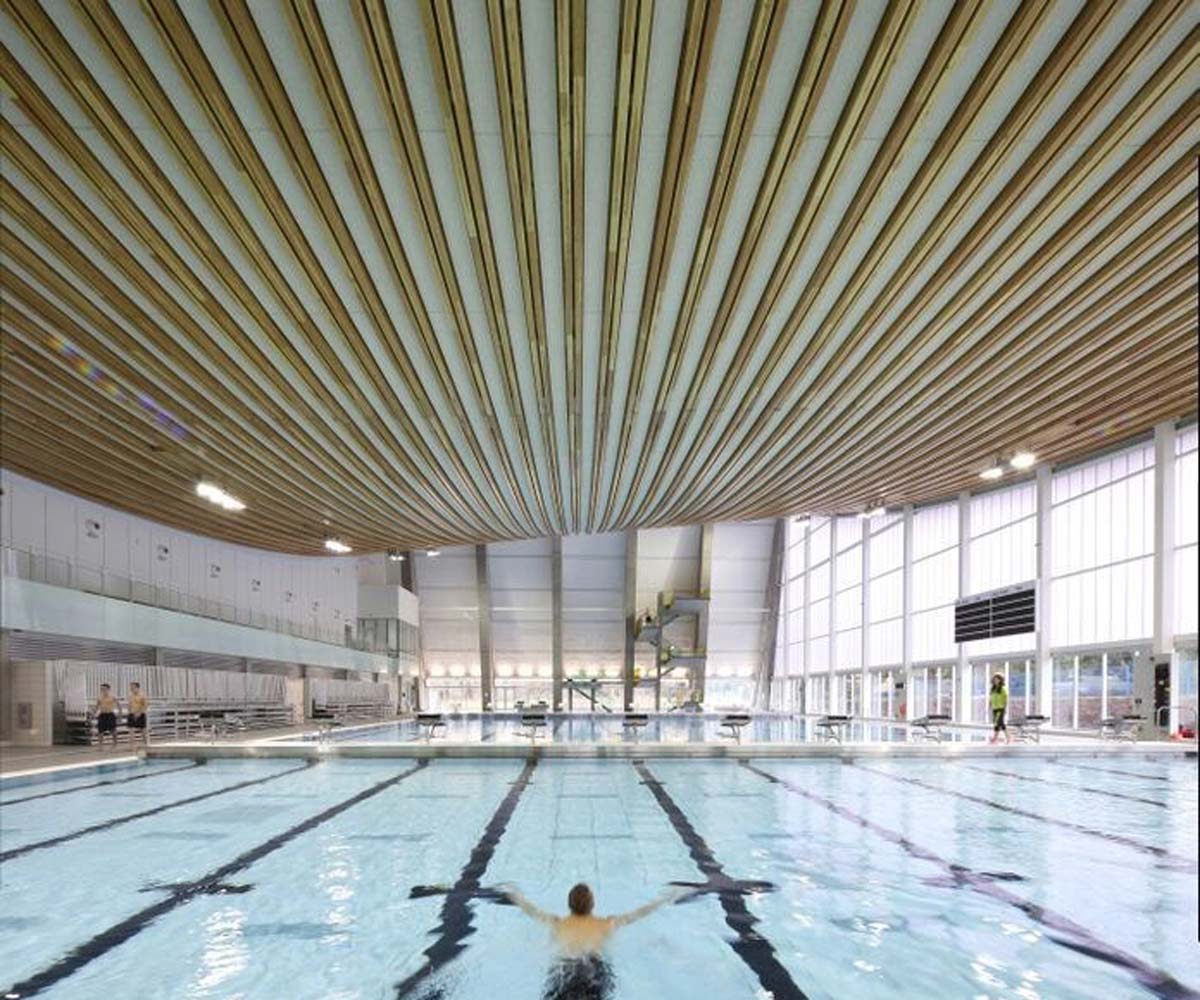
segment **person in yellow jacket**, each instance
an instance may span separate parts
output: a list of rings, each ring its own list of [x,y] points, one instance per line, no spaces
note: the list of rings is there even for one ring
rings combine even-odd
[[[993,675],[989,697],[989,705],[992,713],[993,725],[993,734],[989,742],[995,743],[999,741],[1000,733],[1004,732],[1005,743],[1011,742],[1006,725],[1006,714],[1009,696],[1002,673]]]

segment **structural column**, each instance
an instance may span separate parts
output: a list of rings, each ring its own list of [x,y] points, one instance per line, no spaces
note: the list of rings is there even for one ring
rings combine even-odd
[[[870,604],[869,599],[871,518],[864,518],[862,522],[861,567],[862,578],[860,608],[861,619],[860,638],[860,714],[865,717],[869,714],[868,709],[868,681]]]
[[[1172,662],[1174,648],[1175,554],[1176,431],[1173,422],[1163,422],[1155,426],[1153,598],[1152,649],[1150,660],[1145,669],[1139,670],[1141,658],[1136,659],[1134,690],[1135,710],[1157,726],[1159,707],[1175,703]],[[1169,718],[1163,720],[1171,733],[1178,727],[1177,711],[1169,711]],[[1166,681],[1166,687],[1156,699],[1156,682]]]
[[[703,704],[705,700],[706,676],[710,613],[710,603],[706,603],[697,618],[694,642],[694,650],[705,650],[705,658],[693,664],[691,683],[692,689],[698,703]],[[703,524],[701,532],[701,544],[698,580],[698,592],[701,596],[711,597],[712,560],[714,528],[713,524]]]
[[[552,627],[551,631],[552,651],[552,699],[553,711],[562,711],[564,674],[563,649],[563,624],[562,617],[563,605],[562,594],[563,562],[562,537],[556,535],[553,539],[552,570]]]
[[[1038,673],[1037,713],[1048,717],[1052,714],[1053,662],[1051,653],[1053,592],[1052,587],[1053,566],[1052,553],[1052,470],[1047,464],[1036,469],[1036,563],[1037,575],[1035,593],[1036,623],[1035,656]]]
[[[488,572],[487,545],[478,543],[475,547],[479,643],[481,697],[481,707],[483,711],[492,711],[494,690],[490,587]]]
[[[970,493],[963,491],[958,498],[958,595],[960,599],[969,596],[970,590]],[[959,682],[957,695],[960,707],[958,721],[970,721],[971,703],[970,670],[964,643],[958,643],[957,672]]]
[[[913,505],[906,505],[903,510],[902,541],[902,630],[901,675],[903,679],[905,703],[905,718],[911,718],[913,707],[911,699],[912,687],[910,677],[912,665],[913,631],[912,624],[913,602],[912,598],[913,582]]]
[[[830,539],[828,613],[828,624],[827,685],[825,705],[821,707],[821,712],[842,714],[843,710],[839,705],[835,710],[837,691],[837,642],[836,638],[837,628],[837,593],[838,517],[830,517]]]
[[[808,713],[810,708],[808,704],[811,618],[810,612],[811,590],[810,572],[811,560],[811,518],[804,523],[804,574],[802,622],[803,640],[802,675],[802,694],[800,708],[802,714]]]
[[[624,606],[625,628],[623,665],[622,669],[623,687],[623,701],[626,712],[633,709],[634,690],[635,638],[637,607],[637,589],[636,582],[637,560],[637,529],[629,529],[626,533],[624,586]]]
[[[781,518],[775,521],[771,558],[769,563],[766,593],[767,604],[761,648],[761,658],[755,686],[755,708],[761,710],[770,708],[770,695],[776,668],[777,640],[783,587],[781,583],[786,545],[786,520]]]

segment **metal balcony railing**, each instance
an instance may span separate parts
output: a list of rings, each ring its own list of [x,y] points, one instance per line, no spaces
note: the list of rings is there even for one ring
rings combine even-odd
[[[193,594],[177,588],[74,560],[4,545],[0,550],[0,575],[99,595],[118,600],[202,617],[368,652],[366,643],[334,627],[321,625],[312,615],[291,617],[269,613]]]

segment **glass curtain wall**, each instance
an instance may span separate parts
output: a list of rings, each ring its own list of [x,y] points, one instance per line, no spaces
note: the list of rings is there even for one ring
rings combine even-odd
[[[1032,633],[972,643],[963,650],[968,670],[959,677],[959,646],[953,642],[954,605],[959,595],[960,543],[968,545],[966,592],[972,595],[1037,579],[1037,487],[1032,479],[974,493],[967,499],[968,536],[960,539],[960,508],[956,499],[915,508],[907,521],[898,511],[866,522],[856,517],[813,517],[788,524],[779,642],[785,672],[776,676],[774,707],[798,706],[800,679],[806,677],[806,711],[859,711],[875,716],[945,714],[987,724],[986,689],[992,673],[1004,674],[1010,694],[1010,717],[1016,720],[1049,705],[1054,727],[1093,728],[1104,718],[1132,711],[1134,664],[1151,646],[1153,607],[1154,445],[1144,440],[1053,472],[1050,485],[1050,662],[1041,666],[1034,657]],[[1200,433],[1191,424],[1175,434],[1174,659],[1172,697],[1174,725],[1191,724],[1196,710],[1198,459]],[[906,690],[895,692],[895,681],[907,665]],[[904,663],[906,632],[911,661]],[[903,566],[906,548],[912,565]]]
[[[807,694],[808,712],[825,712],[829,707],[827,678],[822,677],[819,685],[813,684],[817,675],[824,674],[830,670],[831,590],[833,539],[833,521],[828,518],[812,518],[808,530],[808,569],[807,574],[809,601],[805,656],[809,679],[809,690]]]
[[[1134,713],[1133,690],[1135,666],[1140,658],[1148,655],[1148,649],[1124,649],[1055,654],[1053,658],[1052,725],[1057,728],[1098,729],[1102,720]]]
[[[1009,694],[1008,721],[1017,723],[1030,715],[1038,715],[1038,671],[1036,662],[1032,654],[1024,657],[991,658],[971,663],[971,722],[989,724],[991,720],[988,697],[992,678],[998,674],[1002,676]]]

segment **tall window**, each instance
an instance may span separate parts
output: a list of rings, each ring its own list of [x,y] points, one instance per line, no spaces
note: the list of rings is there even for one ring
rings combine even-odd
[[[835,628],[835,670],[860,669],[862,665],[862,597],[863,593],[862,560],[863,522],[859,517],[839,517],[836,521],[836,538],[837,548],[835,570],[836,591],[834,600]]]
[[[1195,425],[1179,430],[1176,440],[1175,542],[1175,602],[1174,628],[1176,635],[1193,635],[1200,630],[1200,596],[1197,585],[1199,567],[1197,554],[1200,480],[1200,467],[1198,463],[1198,448],[1200,444],[1200,429]]]
[[[958,653],[953,639],[954,621],[954,604],[958,594],[958,516],[956,503],[951,502],[917,509],[912,517],[912,658],[916,663],[955,658]]]
[[[1146,652],[1133,649],[1119,650],[1058,655],[1053,656],[1052,725],[1057,728],[1098,729],[1102,720],[1134,713],[1133,684],[1135,664]]]
[[[867,596],[868,618],[868,667],[898,666],[903,661],[903,580],[904,522],[899,514],[873,520],[870,525],[869,576]]]
[[[1154,445],[1145,443],[1057,473],[1053,480],[1052,521],[1052,645],[1060,647],[1149,638],[1152,628],[1153,599]],[[1092,684],[1090,671],[1086,683]]]
[[[809,674],[829,670],[829,637],[831,622],[831,595],[830,591],[832,540],[832,520],[827,518],[815,518],[810,522],[808,583],[809,587],[809,627],[806,652]],[[824,707],[824,702],[819,702],[820,707]]]
[[[1036,485],[1030,482],[973,496],[970,501],[970,574],[969,593],[975,594],[1034,580],[1036,576]]]

